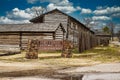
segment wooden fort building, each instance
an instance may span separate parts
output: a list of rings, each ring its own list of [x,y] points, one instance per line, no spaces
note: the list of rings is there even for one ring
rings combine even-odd
[[[7,47],[13,49],[25,49],[27,46],[28,40],[31,39],[36,39],[43,40],[47,39],[56,40],[68,40],[74,43],[74,47],[76,47],[80,50],[78,51],[81,52],[85,50],[95,46],[99,44],[98,39],[95,35],[93,31],[92,31],[80,22],[74,18],[68,15],[57,9],[51,11],[41,15],[37,17],[30,20],[31,23],[25,24],[1,24],[0,27],[0,49],[6,49]]]

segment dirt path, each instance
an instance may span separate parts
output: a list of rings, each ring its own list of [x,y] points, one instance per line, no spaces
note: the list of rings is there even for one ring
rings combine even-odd
[[[84,67],[70,68],[58,71],[60,73],[73,73],[71,74],[76,73],[86,73],[97,72],[101,73],[99,72],[103,73],[107,73],[105,72],[110,73],[120,73],[120,63],[110,63],[106,64],[102,64],[90,66]]]
[[[59,80],[61,79],[56,79],[43,77],[36,76],[32,76],[30,77],[12,77],[0,78],[0,80]]]
[[[13,62],[9,63],[5,62],[0,62],[0,76],[1,76],[0,80],[60,80],[60,78],[65,78],[66,76],[69,77],[69,79],[65,79],[65,80],[69,80],[72,75],[73,78],[74,76],[79,77],[84,75],[84,78],[86,78],[86,76],[91,78],[90,75],[95,76],[100,76],[100,75],[103,76],[101,73],[109,73],[111,74],[106,74],[104,75],[109,76],[113,74],[114,73],[120,73],[120,63],[116,63],[102,64],[90,66],[84,67],[76,67],[64,69],[60,68],[53,68],[56,66],[44,65],[38,62],[35,63],[31,62]],[[99,73],[101,74],[99,75],[95,75],[97,74],[95,73]],[[115,76],[116,76],[120,75],[120,74],[115,74]],[[88,79],[84,79],[82,80],[86,80]],[[117,80],[119,78],[118,76]],[[93,73],[95,74],[92,74]],[[3,78],[4,77],[6,78]],[[58,79],[55,79],[56,78]]]

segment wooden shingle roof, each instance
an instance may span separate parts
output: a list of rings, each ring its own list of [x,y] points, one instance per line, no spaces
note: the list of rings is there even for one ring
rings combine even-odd
[[[50,23],[46,23],[34,24],[31,23],[27,24],[1,24],[0,27],[0,32],[55,32],[55,31],[59,26],[62,27],[62,28],[64,32],[64,28],[63,28],[61,23],[56,23],[52,24]]]

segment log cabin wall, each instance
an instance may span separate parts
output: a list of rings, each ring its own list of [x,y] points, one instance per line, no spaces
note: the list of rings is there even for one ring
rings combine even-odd
[[[26,49],[27,48],[28,40],[36,39],[40,40],[44,40],[46,39],[49,40],[47,39],[53,40],[53,33],[38,33],[35,32],[31,33],[20,33],[22,34],[21,41],[21,45],[22,49]]]
[[[64,40],[64,30],[63,32],[62,27],[59,26],[56,30],[55,33],[55,40]]]
[[[66,32],[64,36],[64,39],[66,39],[67,33],[67,24],[68,16],[64,15],[64,14],[57,11],[56,11],[49,13],[44,16],[44,22],[47,23],[54,23],[52,24],[57,23],[61,23],[63,26]]]
[[[20,34],[18,33],[11,33],[3,32],[5,33],[0,33],[0,50],[4,51],[9,50],[7,51],[12,50],[19,51],[20,41]]]
[[[28,40],[36,39],[34,40],[38,39],[39,40],[55,40],[53,39],[58,40],[63,40],[64,33],[61,28],[62,27],[58,27],[58,30],[57,28],[55,32],[47,33],[34,32],[32,33],[20,33],[22,34],[21,41],[21,46],[23,50],[27,48],[28,42]]]
[[[56,32],[47,33],[35,32],[11,32],[13,33],[9,32],[5,33],[0,33],[0,50],[8,51],[11,50],[9,51],[14,50],[14,51],[19,50],[20,52],[20,48],[21,49],[25,50],[26,49],[28,44],[28,40],[36,39],[41,40],[53,40],[54,39],[54,35],[55,35],[55,39],[58,40],[63,40],[64,33],[63,32],[61,28],[62,27],[58,27],[58,30],[57,28]]]

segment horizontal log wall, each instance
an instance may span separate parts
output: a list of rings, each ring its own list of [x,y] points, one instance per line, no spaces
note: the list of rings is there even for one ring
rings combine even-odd
[[[29,40],[35,39],[40,40],[44,40],[42,39],[46,40],[45,39],[53,40],[53,33],[22,33],[21,42],[22,45],[20,46],[24,49],[27,47],[28,41]]]
[[[10,51],[8,50],[14,51],[12,50],[16,51],[19,51],[20,49],[19,50],[20,38],[20,34],[18,33],[0,33],[0,50],[5,51]]]
[[[56,29],[55,34],[55,40],[63,40],[64,38],[64,33],[61,27],[60,26]]]

